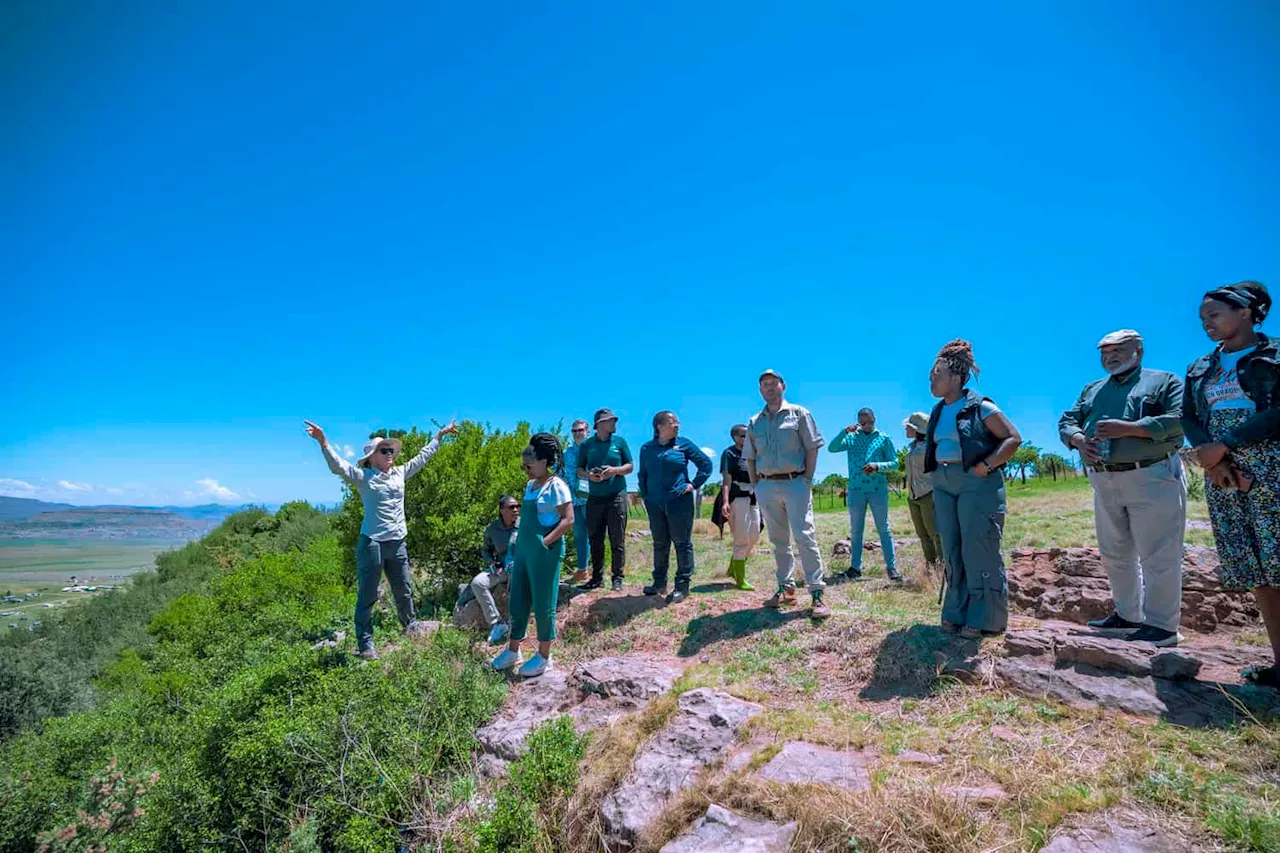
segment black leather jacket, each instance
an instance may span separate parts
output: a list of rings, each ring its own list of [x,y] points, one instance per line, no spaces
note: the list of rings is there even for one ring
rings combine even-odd
[[[1280,351],[1276,341],[1260,333],[1256,350],[1241,358],[1237,369],[1241,388],[1256,407],[1256,414],[1218,439],[1230,449],[1270,439],[1280,438]],[[1208,430],[1210,408],[1204,394],[1205,379],[1218,371],[1220,347],[1191,364],[1186,374],[1182,421],[1185,436],[1194,447],[1213,442]]]

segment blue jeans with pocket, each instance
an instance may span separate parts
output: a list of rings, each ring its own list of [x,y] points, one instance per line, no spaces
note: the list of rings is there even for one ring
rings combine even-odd
[[[860,570],[862,559],[866,514],[869,506],[878,534],[886,567],[890,575],[895,571],[896,563],[893,538],[889,526],[889,497],[887,487],[873,492],[849,491],[847,497],[850,519],[851,549],[851,569]]]

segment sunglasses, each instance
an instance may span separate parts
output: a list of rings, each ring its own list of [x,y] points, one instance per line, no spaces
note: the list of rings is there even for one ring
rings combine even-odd
[[[397,451],[393,448],[387,447],[379,448],[378,453],[385,456],[390,456],[394,457]]]
[[[571,430],[573,433],[586,432],[588,428],[584,427],[576,427]]]

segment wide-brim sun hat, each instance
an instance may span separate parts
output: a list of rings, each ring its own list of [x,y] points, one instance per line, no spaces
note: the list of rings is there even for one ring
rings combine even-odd
[[[593,422],[593,426],[598,426],[601,422],[610,420],[614,421],[618,421],[618,416],[612,412],[612,410],[606,407],[597,410],[594,415]]]
[[[909,427],[918,433],[922,435],[926,433],[928,424],[929,416],[923,412],[915,412],[903,421],[903,427]]]
[[[365,444],[360,457],[357,462],[358,466],[364,466],[370,457],[382,446],[389,446],[394,448],[398,455],[402,448],[402,443],[400,439],[375,436]]]

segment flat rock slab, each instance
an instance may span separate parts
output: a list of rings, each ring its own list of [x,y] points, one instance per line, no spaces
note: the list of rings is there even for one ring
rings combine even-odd
[[[943,763],[942,758],[938,756],[913,750],[905,750],[896,756],[898,761],[903,763],[927,766],[936,766]]]
[[[507,761],[513,761],[523,753],[526,739],[532,729],[567,710],[575,701],[576,691],[570,682],[569,675],[563,670],[553,667],[540,676],[523,682],[513,687],[506,708],[491,722],[478,730],[476,736],[483,752]]]
[[[765,710],[760,706],[709,688],[700,688],[685,693],[679,697],[678,710],[664,728],[639,750],[631,771],[617,790],[606,797],[601,806],[601,812],[609,841],[616,847],[631,847],[636,839],[661,813],[671,798],[694,784],[703,769],[719,760],[734,741],[738,730],[746,721]]]
[[[727,850],[736,853],[788,853],[798,829],[798,823],[791,822],[784,825],[750,818],[739,815],[717,804],[711,804],[705,816],[696,821],[691,832],[663,846],[658,853],[722,853]]]
[[[940,793],[956,799],[962,803],[978,805],[994,805],[1004,801],[1008,796],[1007,792],[997,786],[989,785],[976,787],[965,787],[961,786],[940,788]]]
[[[1190,853],[1194,849],[1184,841],[1172,837],[1157,829],[1133,829],[1116,826],[1110,827],[1073,829],[1057,834],[1051,842],[1042,849],[1040,853]]]
[[[871,786],[868,765],[874,760],[865,753],[839,751],[803,742],[796,741],[785,744],[782,749],[758,774],[766,780],[787,784],[822,784],[858,792],[869,791]]]
[[[594,694],[604,698],[621,698],[646,701],[669,692],[678,678],[683,674],[683,665],[676,661],[664,661],[659,659],[630,657],[613,657],[599,659],[579,664],[574,668],[573,677],[581,692]]]

